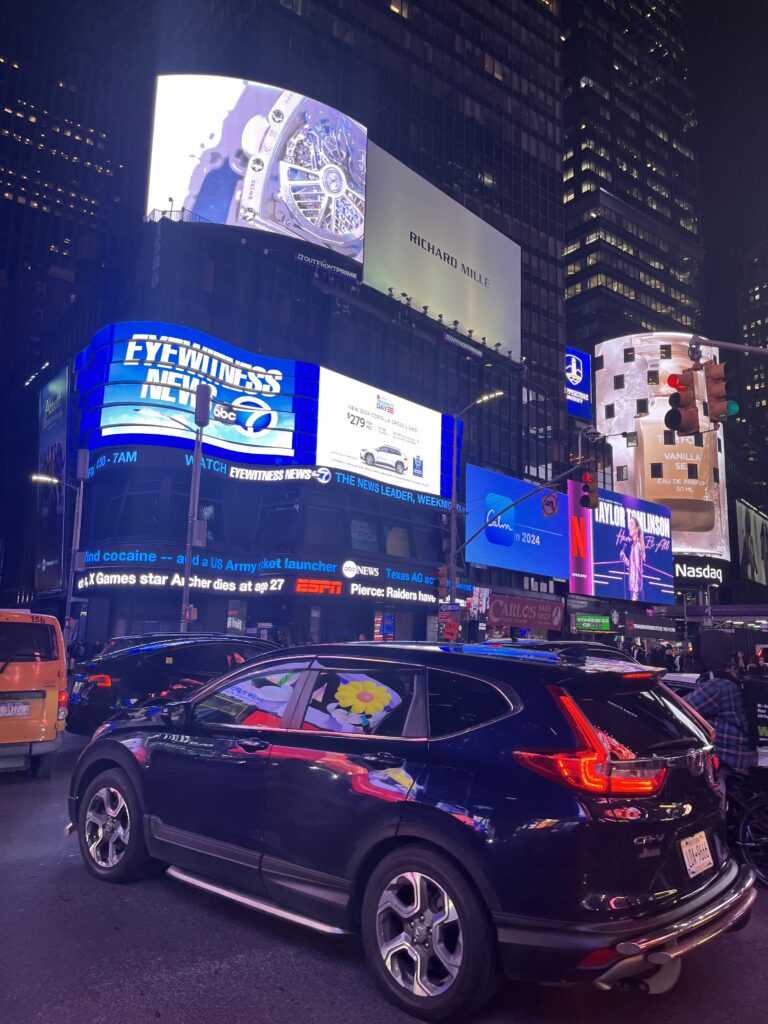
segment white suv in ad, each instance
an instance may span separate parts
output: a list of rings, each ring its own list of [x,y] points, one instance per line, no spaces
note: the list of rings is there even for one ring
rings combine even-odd
[[[400,450],[390,445],[384,445],[374,449],[361,448],[360,457],[368,467],[376,465],[395,470],[401,476],[408,467],[408,457]]]

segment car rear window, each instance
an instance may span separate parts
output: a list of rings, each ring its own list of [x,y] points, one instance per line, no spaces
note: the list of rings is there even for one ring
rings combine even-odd
[[[649,689],[608,694],[604,696],[577,696],[577,703],[591,723],[601,734],[601,740],[609,750],[616,744],[628,749],[635,758],[663,753],[688,741],[694,744],[706,742],[706,738],[693,719],[679,702],[660,687],[656,686]]]
[[[32,662],[52,661],[58,659],[58,648],[55,630],[52,626],[41,623],[15,622],[0,622],[0,663],[19,661]]]
[[[509,701],[493,686],[475,678],[456,673],[430,669],[428,679],[428,692],[430,735],[434,738],[455,734],[493,720],[509,713],[512,707]]]

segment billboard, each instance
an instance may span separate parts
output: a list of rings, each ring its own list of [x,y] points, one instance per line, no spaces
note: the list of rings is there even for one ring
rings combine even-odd
[[[262,356],[177,324],[151,321],[130,321],[103,327],[76,360],[80,413],[80,445],[89,449],[112,448],[112,454],[92,464],[94,474],[114,458],[147,461],[144,445],[193,450],[196,427],[194,423],[195,391],[202,381],[212,386],[211,420],[203,434],[203,454],[217,458],[216,470],[232,478],[257,482],[286,479],[332,481],[417,504],[439,502],[425,495],[450,496],[454,418],[310,363]],[[135,446],[128,452],[116,450],[122,445]],[[263,466],[292,468],[264,470]]]
[[[35,590],[39,593],[61,590],[63,583],[63,560],[67,434],[69,376],[66,366],[41,389],[39,395],[39,436],[37,472],[58,479],[58,484],[37,484],[37,510],[35,564]]]
[[[588,353],[566,346],[565,357],[565,389],[567,414],[591,422],[593,414],[592,396],[591,357]]]
[[[100,330],[76,362],[81,412],[81,434],[87,435],[84,444],[91,449],[105,443],[163,444],[191,449],[194,441],[194,392],[202,381],[212,387],[211,421],[205,432],[205,452],[236,457],[242,462],[314,464],[314,436],[316,416],[316,366],[287,360],[262,357],[192,329],[160,322],[131,321],[112,325]]]
[[[463,207],[377,146],[368,145],[368,202],[364,283],[385,293],[392,287],[396,295],[407,294],[416,310],[427,306],[430,317],[442,314],[446,326],[457,320],[462,331],[472,330],[476,340],[486,337],[489,346],[501,342],[504,351],[509,350],[513,359],[520,358],[520,246]]]
[[[331,468],[361,473],[370,478],[427,493],[441,494],[441,474],[444,466],[450,474],[450,432],[443,446],[443,417],[441,413],[321,367],[319,383],[319,410],[317,434],[317,462]]]
[[[600,490],[598,509],[581,508],[582,483],[570,480],[568,486],[570,525],[570,593],[589,595],[601,598],[646,602],[656,604],[674,604],[674,587],[671,522],[669,509],[632,496]]]
[[[692,365],[687,351],[692,335],[657,333],[622,337],[599,343],[595,349],[595,392],[598,429],[607,436],[612,451],[615,489],[622,494],[633,495],[670,508],[674,554],[730,559],[723,430],[716,430],[703,411],[703,374],[695,372],[701,434],[682,438],[666,428],[663,420],[670,407],[668,377]],[[702,360],[717,358],[717,348],[702,344]]]
[[[736,500],[736,507],[739,551],[739,572],[741,577],[768,586],[768,517],[742,500]]]
[[[534,495],[512,508],[488,525],[466,548],[467,561],[475,564],[503,568],[521,572],[566,579],[568,575],[568,511],[565,496],[553,491],[545,491]],[[536,485],[469,464],[466,469],[466,537],[470,537],[511,502],[529,493]]]
[[[277,233],[328,248],[362,264],[364,243],[367,133],[364,126],[334,109],[293,91],[241,79],[203,75],[163,75],[157,81],[147,211],[168,209],[169,202],[210,222]]]

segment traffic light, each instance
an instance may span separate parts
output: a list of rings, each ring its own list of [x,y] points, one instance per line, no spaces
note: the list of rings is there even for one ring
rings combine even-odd
[[[694,371],[690,369],[669,376],[667,383],[674,389],[674,393],[668,397],[670,408],[665,417],[664,422],[667,428],[674,431],[679,435],[692,435],[700,432],[699,416],[694,383]]]
[[[580,499],[580,507],[591,509],[596,509],[599,505],[598,485],[596,473],[590,470],[582,473],[581,477],[582,485],[582,495]]]
[[[739,412],[739,405],[728,396],[734,393],[734,384],[726,378],[726,364],[709,360],[704,365],[704,378],[709,417],[716,427],[729,416],[734,415]]]
[[[438,566],[438,591],[440,600],[445,600],[447,596],[448,578],[448,566],[444,565]]]

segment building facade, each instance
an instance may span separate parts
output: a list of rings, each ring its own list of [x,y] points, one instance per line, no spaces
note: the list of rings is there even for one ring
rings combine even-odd
[[[682,10],[678,0],[631,0],[625,4],[608,0],[579,0],[563,5],[564,129],[564,197],[566,216],[566,312],[569,343],[591,348],[595,343],[634,332],[676,330],[700,331],[702,324],[702,247],[700,235],[695,145],[696,120],[693,95],[687,79]]]

